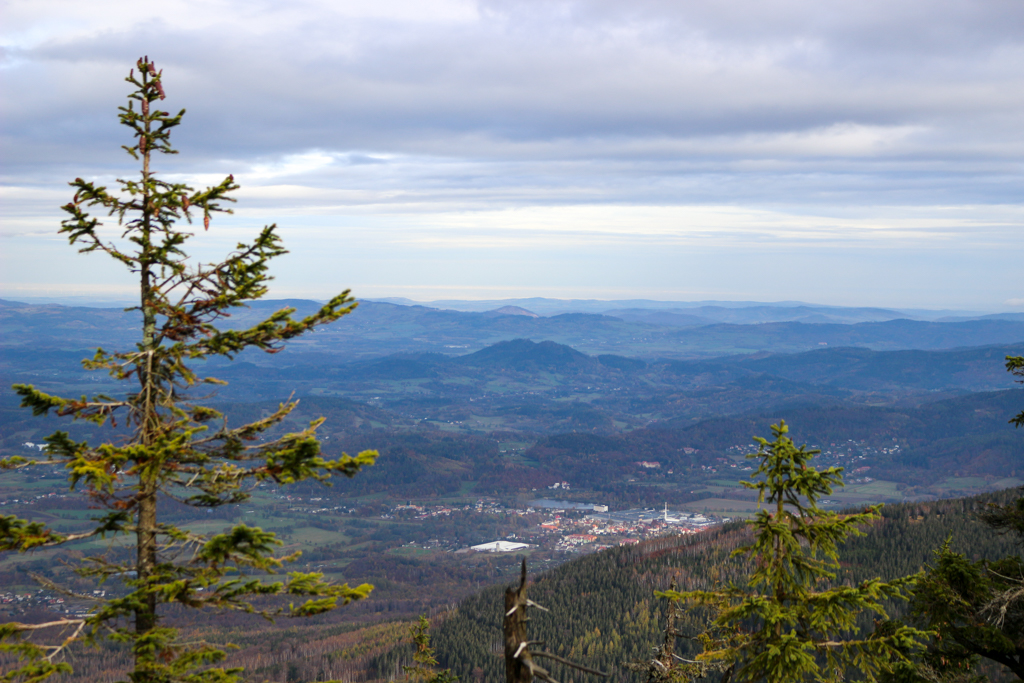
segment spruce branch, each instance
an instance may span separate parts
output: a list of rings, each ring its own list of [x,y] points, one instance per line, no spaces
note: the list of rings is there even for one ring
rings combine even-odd
[[[0,681],[38,681],[69,669],[66,663],[55,661],[73,641],[88,642],[101,636],[130,645],[134,660],[133,681],[225,682],[238,680],[239,670],[213,666],[224,659],[224,651],[203,642],[180,643],[175,630],[161,625],[164,604],[288,617],[312,616],[368,596],[371,585],[334,584],[319,574],[291,572],[282,580],[266,581],[254,575],[274,574],[299,554],[280,554],[281,543],[273,533],[242,524],[220,534],[203,534],[169,525],[157,507],[170,499],[196,507],[215,507],[247,500],[254,485],[269,479],[280,484],[312,480],[328,485],[335,474],[350,477],[376,460],[376,451],[326,456],[316,437],[322,418],[304,428],[257,444],[252,442],[285,420],[298,403],[285,401],[273,415],[250,424],[233,425],[218,411],[201,404],[191,392],[198,384],[224,384],[220,379],[199,376],[192,365],[216,355],[230,359],[250,348],[276,354],[293,338],[352,313],[357,304],[346,289],[311,315],[296,319],[288,307],[245,329],[224,329],[219,325],[236,310],[268,294],[270,261],[286,253],[275,225],[265,226],[250,243],[241,243],[219,263],[194,264],[189,257],[189,241],[196,236],[181,227],[201,221],[206,231],[215,216],[230,213],[238,185],[232,175],[203,190],[161,179],[152,168],[153,154],[177,154],[169,138],[186,111],[171,114],[159,108],[166,97],[162,71],[144,56],[126,78],[133,90],[117,115],[132,137],[124,149],[141,167],[137,174],[117,179],[114,190],[77,177],[58,232],[81,252],[105,254],[138,278],[139,304],[129,309],[141,315],[140,339],[133,349],[111,352],[99,348],[82,366],[134,386],[122,396],[57,397],[25,384],[13,388],[34,415],[54,415],[112,428],[121,423],[123,435],[99,444],[73,440],[68,432],[58,431],[46,438],[46,461],[64,465],[70,489],[84,492],[91,504],[104,510],[85,533],[61,534],[36,521],[0,516],[0,550],[24,551],[115,534],[134,535],[131,561],[115,562],[103,555],[88,556],[76,570],[80,576],[99,581],[119,577],[128,593],[101,600],[86,625],[60,644],[39,646],[20,637],[30,630],[17,624],[0,627],[0,650],[22,658],[19,667]],[[0,460],[0,470],[19,469],[41,461],[13,455]],[[266,608],[264,601],[277,597],[279,604]]]

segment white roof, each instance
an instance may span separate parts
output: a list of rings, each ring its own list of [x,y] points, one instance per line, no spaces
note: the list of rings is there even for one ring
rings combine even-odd
[[[529,544],[498,540],[497,541],[481,544],[471,547],[472,550],[480,552],[508,552],[528,548]]]

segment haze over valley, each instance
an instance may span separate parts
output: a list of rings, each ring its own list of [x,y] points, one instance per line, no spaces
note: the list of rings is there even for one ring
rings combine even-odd
[[[198,370],[228,381],[228,385],[198,392],[236,424],[267,416],[292,395],[300,405],[266,440],[325,416],[318,433],[328,456],[374,448],[382,453],[376,465],[330,488],[309,484],[281,488],[261,483],[250,502],[203,513],[178,505],[171,517],[201,532],[246,522],[277,532],[290,548],[304,552],[299,567],[345,581],[369,581],[377,586],[372,599],[347,607],[340,622],[322,619],[302,628],[307,654],[275,655],[258,638],[290,637],[235,618],[244,648],[231,660],[266,676],[314,666],[351,677],[381,676],[400,659],[401,623],[420,613],[435,614],[485,585],[512,577],[518,554],[527,553],[534,572],[598,550],[646,548],[753,514],[756,497],[737,483],[751,474],[752,438],[784,418],[798,440],[822,451],[817,465],[845,467],[847,485],[823,502],[834,510],[875,503],[915,504],[1024,486],[1024,445],[1007,423],[1024,402],[1003,366],[1006,355],[1024,355],[1024,317],[1014,313],[904,311],[788,304],[559,301],[549,300],[484,302],[363,302],[353,313],[271,355],[249,351],[234,360],[198,364]],[[137,336],[137,313],[120,309],[4,301],[0,301],[0,382],[29,383],[53,395],[116,393],[124,388],[79,364],[95,347],[128,348]],[[47,468],[8,476],[0,493],[0,511],[45,516],[57,528],[75,532],[89,516],[88,503],[68,495],[63,471]],[[32,456],[54,429],[66,429],[75,440],[117,439],[116,430],[30,415],[6,389],[0,404],[0,449],[4,455]],[[55,549],[4,559],[0,573],[8,586],[30,586],[29,572],[75,584],[59,562],[71,557]],[[18,593],[0,595],[13,617],[88,609],[49,591]],[[287,305],[307,315],[320,305],[308,300],[269,301],[238,310],[226,325],[244,327]],[[456,656],[466,635],[490,628],[454,621],[437,635],[454,650],[446,661],[463,668],[478,655]],[[91,658],[78,668],[89,681],[107,674]],[[328,654],[340,647],[363,648],[357,657],[336,661]],[[504,543],[516,552],[481,553]],[[334,643],[340,626],[352,644]]]
[[[572,311],[574,307],[596,309],[600,302],[534,301],[545,316],[508,301],[495,309],[480,311],[369,301],[341,320],[273,355],[249,352],[230,362],[209,362],[200,369],[230,382],[211,397],[235,420],[264,411],[293,393],[302,401],[293,423],[324,413],[331,450],[357,451],[375,445],[384,455],[377,466],[347,487],[356,498],[369,492],[430,498],[454,493],[522,499],[556,482],[569,481],[572,500],[611,505],[675,503],[702,510],[710,499],[722,511],[741,512],[718,499],[748,500],[734,481],[750,438],[784,417],[799,437],[834,458],[855,458],[865,480],[836,499],[851,502],[921,499],[1013,486],[1023,450],[1005,426],[1019,397],[1001,359],[1024,353],[1024,320],[1020,314],[933,315],[929,321],[894,310],[755,304],[654,307],[656,302],[607,302],[602,313]],[[103,376],[81,370],[76,362],[92,348],[131,345],[136,315],[122,310],[2,302],[4,383],[31,383],[54,394],[116,390]],[[41,437],[55,422],[30,418],[6,397],[3,446],[12,450]],[[263,301],[228,320],[240,327],[286,305],[305,313],[317,308],[314,301]],[[424,479],[417,473],[433,471],[435,457],[445,458],[446,471]],[[686,310],[697,311],[684,323],[680,318]]]

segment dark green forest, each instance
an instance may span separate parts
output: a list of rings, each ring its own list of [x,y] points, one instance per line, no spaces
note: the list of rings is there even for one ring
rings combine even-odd
[[[666,601],[654,598],[655,590],[666,590],[674,580],[681,590],[709,589],[732,582],[744,582],[751,568],[744,561],[729,558],[730,551],[749,540],[749,530],[738,522],[716,530],[688,536],[662,538],[585,557],[535,577],[530,597],[551,611],[532,613],[530,637],[545,641],[550,651],[613,673],[615,680],[646,680],[644,675],[629,670],[624,664],[644,661],[664,636]],[[1020,551],[1016,538],[994,532],[976,517],[991,503],[1005,504],[1016,498],[1016,491],[971,498],[884,506],[881,519],[868,529],[865,536],[848,540],[841,548],[842,573],[836,581],[855,583],[866,578],[892,579],[917,573],[924,566],[935,561],[935,551],[949,538],[953,549],[974,560],[999,558]],[[449,667],[465,681],[502,679],[505,665],[500,655],[502,586],[494,586],[462,602],[436,629],[433,640],[443,667]],[[391,670],[402,651],[397,650],[377,658],[375,665],[381,674]],[[704,626],[699,615],[690,613],[679,626],[696,635]],[[891,619],[907,617],[908,603],[897,602],[887,605]],[[555,667],[554,676],[560,680],[582,680],[581,674]],[[692,656],[696,651],[681,639],[679,653]]]

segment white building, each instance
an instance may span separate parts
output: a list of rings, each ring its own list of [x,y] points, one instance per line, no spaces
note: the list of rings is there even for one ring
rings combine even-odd
[[[529,544],[514,542],[500,540],[473,546],[469,549],[479,552],[510,552],[518,550],[522,550],[530,547]]]

